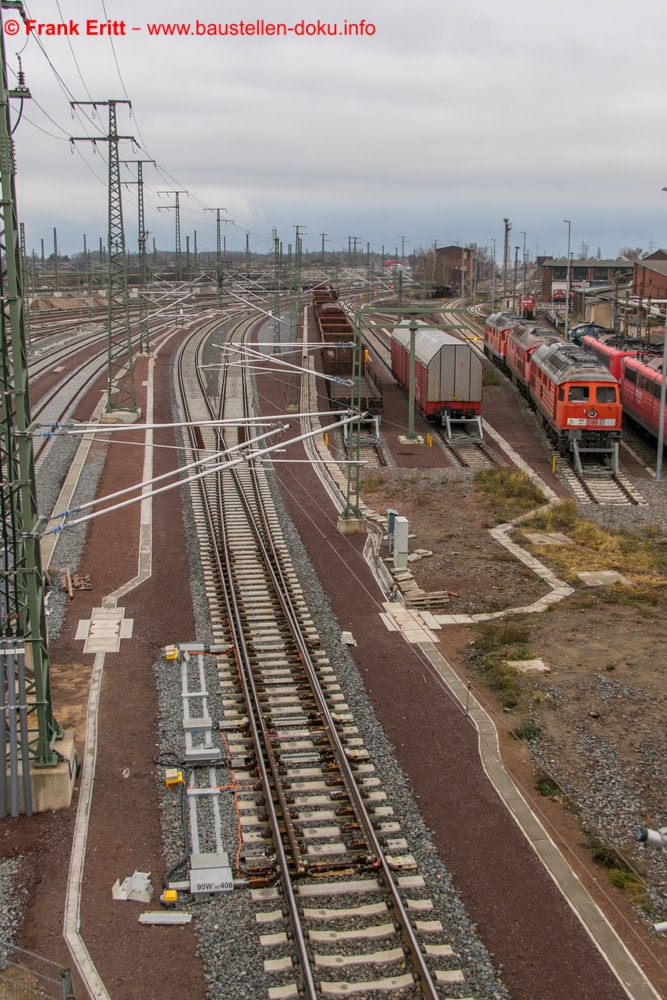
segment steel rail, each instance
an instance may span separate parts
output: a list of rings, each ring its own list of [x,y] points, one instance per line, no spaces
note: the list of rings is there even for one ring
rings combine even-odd
[[[262,756],[262,746],[270,750],[270,738],[259,705],[259,697],[249,664],[250,658],[243,634],[242,618],[234,590],[231,561],[225,535],[221,488],[222,477],[218,476],[218,494],[220,505],[220,526],[219,533],[223,542],[224,566],[217,544],[214,547],[214,555],[228,611],[228,626],[231,633],[239,678],[248,710],[248,717],[254,744],[257,750],[256,761],[265,794],[265,800],[276,853],[277,865],[290,914],[305,995],[310,1000],[317,1000],[318,993],[313,975],[305,936],[298,915],[298,907],[289,869],[289,860],[286,853],[280,828],[280,819],[271,795],[271,781]],[[280,799],[283,819],[288,830],[289,812],[275,758],[271,755],[270,761],[275,790]],[[212,538],[217,540],[208,498],[203,490],[205,512]],[[207,404],[212,411],[199,366],[197,372]],[[222,408],[224,384],[220,396]]]
[[[263,746],[270,746],[270,741],[259,708],[259,699],[249,666],[249,653],[243,637],[243,630],[240,611],[234,590],[231,563],[224,533],[224,516],[220,506],[220,526],[216,529],[206,489],[202,488],[203,506],[211,537],[214,542],[213,553],[218,572],[220,585],[227,606],[228,622],[239,678],[247,705],[249,724],[256,749],[256,762],[264,790],[268,817],[273,836],[277,867],[287,902],[299,961],[306,1000],[317,1000],[318,993],[313,975],[304,932],[299,917],[296,896],[289,871],[289,863],[280,828],[280,817],[273,803],[270,777],[261,752]],[[187,402],[180,365],[182,354],[179,358],[179,381],[184,402],[187,409]],[[197,374],[207,405],[211,408],[198,364]],[[198,450],[193,428],[189,432],[193,449]],[[282,787],[276,767],[274,782],[277,791]],[[218,546],[218,539],[223,541],[224,565]],[[263,730],[261,739],[257,722],[256,713],[262,724]],[[285,802],[283,820],[289,817],[289,810]],[[221,394],[221,402],[224,397],[224,390]]]
[[[264,531],[271,557],[266,564],[272,577],[275,591],[291,630],[293,639],[297,645],[302,665],[307,675],[329,743],[334,752],[339,770],[365,840],[381,872],[386,888],[394,903],[394,915],[400,926],[401,933],[426,997],[430,1000],[437,1000],[438,994],[388,863],[368,812],[324,694],[298,620],[279,558],[260,497],[256,470],[250,461],[251,470],[260,514],[262,518]],[[261,539],[255,519],[251,518],[252,526],[262,551],[268,550]],[[247,497],[242,492],[242,498],[250,517],[251,513]],[[246,384],[244,379],[244,409],[248,409]]]
[[[387,893],[392,898],[394,916],[402,936],[406,953],[427,1000],[437,1000],[438,994],[374,827],[324,695],[307,642],[303,635],[262,501],[256,467],[250,460],[249,466],[254,486],[257,511],[261,519],[261,526],[236,471],[232,470],[239,496],[254,534],[258,552],[262,557],[299,658],[299,666],[306,675],[315,705],[368,851],[365,863],[379,874]],[[287,902],[307,1000],[318,997],[291,876],[292,871],[301,869],[300,850],[291,830],[291,819],[269,733],[263,718],[260,696],[250,666],[250,654],[243,638],[243,616],[235,596],[229,553],[221,556],[216,544],[214,553],[222,589],[228,609],[228,624],[232,636],[240,681],[248,710],[249,723],[257,753],[257,765],[265,792],[266,806],[277,856],[277,866]],[[203,489],[205,515],[211,532],[215,531],[209,497]],[[280,824],[281,818],[293,853],[292,866],[286,852]],[[267,747],[273,786],[261,753],[262,747]],[[224,537],[224,519],[221,514],[220,534]],[[278,800],[280,809],[273,803],[272,788]],[[193,430],[191,433],[192,447],[197,448]],[[221,406],[224,395],[224,379],[220,394]],[[203,379],[198,369],[198,376],[204,392]],[[204,396],[212,413],[210,402],[205,391]]]

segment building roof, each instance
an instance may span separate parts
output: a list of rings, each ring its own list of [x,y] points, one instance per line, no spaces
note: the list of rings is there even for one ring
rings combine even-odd
[[[626,258],[607,259],[587,258],[571,259],[571,267],[611,267],[620,268],[624,267],[630,270],[634,263]],[[566,255],[559,258],[543,258],[542,267],[567,266],[568,261]]]
[[[667,275],[667,260],[653,260],[646,259],[635,262],[637,267],[642,267],[652,271],[657,272],[663,275]]]
[[[443,253],[447,251],[458,251],[459,253],[472,254],[473,252],[472,248],[466,247],[462,247],[458,245],[450,245],[442,247],[437,247],[435,253],[439,254]]]

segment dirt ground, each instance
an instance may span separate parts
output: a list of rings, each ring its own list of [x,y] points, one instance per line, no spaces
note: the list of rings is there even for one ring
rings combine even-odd
[[[440,633],[441,649],[493,712],[509,759],[532,763],[531,792],[539,783],[554,820],[568,825],[574,815],[577,821],[571,829],[585,853],[596,855],[611,872],[612,885],[625,884],[623,903],[629,898],[641,920],[666,919],[661,852],[636,847],[634,836],[638,823],[657,828],[666,824],[667,740],[665,733],[665,660],[667,588],[651,590],[650,599],[640,599],[628,588],[588,587],[573,575],[564,574],[575,593],[543,613],[505,617],[491,624],[451,629],[447,636]],[[408,518],[413,538],[409,548],[431,549],[434,555],[409,565],[419,586],[428,591],[451,590],[450,613],[486,613],[530,604],[548,592],[547,586],[492,538],[488,529],[503,520],[497,504],[477,489],[471,472],[384,470],[365,473],[362,499],[379,512],[392,505]],[[521,673],[512,667],[512,659],[542,658],[548,673]],[[518,531],[512,537],[548,565],[553,548],[531,548]],[[667,557],[663,536],[651,539],[662,573]],[[639,875],[615,876],[626,860]],[[614,847],[620,854],[609,857],[599,850],[601,844]],[[515,730],[530,738],[528,743],[511,738]],[[553,565],[559,575],[563,565]]]

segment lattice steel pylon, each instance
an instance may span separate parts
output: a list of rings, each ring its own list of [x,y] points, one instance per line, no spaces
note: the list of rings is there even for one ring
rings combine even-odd
[[[171,191],[157,191],[158,195],[165,195],[172,194],[176,197],[174,205],[158,206],[158,211],[165,210],[175,210],[175,257],[176,279],[179,283],[182,279],[181,231],[180,216],[180,195],[189,193],[185,190],[173,190]]]
[[[43,581],[39,536],[40,519],[37,508],[29,392],[20,244],[15,191],[15,171],[9,102],[10,96],[30,97],[26,87],[17,92],[8,90],[3,31],[0,23],[0,470],[0,523],[3,531],[0,546],[0,657],[2,677],[0,684],[0,817],[7,815],[7,783],[12,816],[18,814],[18,761],[22,760],[24,807],[28,816],[31,812],[29,764],[45,767],[57,765],[59,759],[52,744],[64,735],[52,712]],[[2,0],[0,7],[23,11],[20,3]]]
[[[119,149],[119,142],[123,140],[135,141],[133,136],[118,136],[116,108],[118,104],[132,105],[129,100],[109,100],[105,101],[70,101],[72,108],[79,106],[107,107],[109,115],[108,135],[104,136],[88,137],[71,137],[70,142],[108,142],[108,256],[107,279],[107,341],[108,349],[107,372],[107,410],[136,411],[131,336],[127,287],[127,268],[122,206]]]
[[[144,194],[143,175],[143,163],[155,164],[154,160],[122,160],[126,164],[137,164],[137,181],[123,183],[137,184],[138,218],[138,257],[139,275],[138,296],[139,318],[139,351],[143,354],[150,354],[147,297],[146,243],[148,234],[145,228]]]
[[[216,212],[216,308],[220,310],[222,303],[222,289],[223,281],[221,252],[222,254],[221,229],[221,221],[231,221],[229,220],[221,220],[220,212],[227,211],[226,208],[204,208],[204,212]]]

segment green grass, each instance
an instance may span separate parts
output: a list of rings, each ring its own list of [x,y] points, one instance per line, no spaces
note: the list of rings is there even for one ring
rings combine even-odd
[[[592,859],[598,865],[607,870],[610,884],[621,890],[627,897],[647,915],[651,914],[652,906],[642,879],[613,847],[607,845],[592,837],[590,845]]]
[[[556,782],[549,777],[543,777],[537,781],[535,787],[541,796],[550,798],[559,797],[562,795],[561,790]]]
[[[476,636],[472,644],[472,657],[481,669],[490,688],[501,694],[504,708],[513,709],[521,703],[521,675],[510,661],[531,658],[532,654],[529,644],[530,636],[530,628],[524,619],[519,617],[509,617],[504,619],[483,623],[476,629]]]

